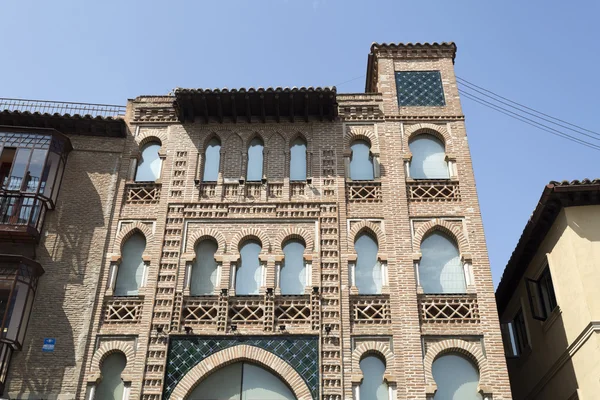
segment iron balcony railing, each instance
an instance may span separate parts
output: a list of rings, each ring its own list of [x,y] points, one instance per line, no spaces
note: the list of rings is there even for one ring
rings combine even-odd
[[[93,117],[114,117],[125,114],[126,107],[119,105],[96,104],[53,101],[6,98],[0,98],[0,111],[18,111],[23,112],[56,114],[57,113],[62,115],[66,114],[73,115],[77,114],[82,116],[89,115]]]

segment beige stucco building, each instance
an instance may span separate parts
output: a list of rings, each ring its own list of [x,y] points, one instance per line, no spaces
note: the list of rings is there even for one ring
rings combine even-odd
[[[552,182],[546,186],[538,205],[528,223],[508,264],[496,293],[500,317],[503,324],[508,367],[514,399],[596,399],[600,390],[600,297],[597,290],[600,285],[600,181]]]
[[[141,96],[129,101],[123,115],[112,119],[24,113],[16,106],[1,114],[0,125],[53,128],[63,133],[70,144],[60,194],[37,231],[24,230],[30,243],[9,248],[43,268],[24,339],[5,344],[13,350],[4,390],[12,398],[100,399],[105,398],[154,400],[204,398],[364,400],[373,399],[505,399],[511,398],[492,282],[464,122],[454,72],[455,44],[373,44],[368,59],[365,93],[339,94],[335,88],[176,89],[172,95]]]

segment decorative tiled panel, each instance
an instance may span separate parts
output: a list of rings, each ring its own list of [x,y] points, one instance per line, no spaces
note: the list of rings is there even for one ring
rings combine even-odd
[[[242,344],[257,347],[270,352],[287,362],[303,378],[310,390],[314,400],[319,399],[319,360],[318,337],[306,336],[255,336],[221,337],[216,336],[206,337],[172,337],[170,342],[163,398],[167,400],[178,383],[194,366],[212,354],[231,347]]]
[[[445,101],[441,79],[441,75],[439,71],[400,71],[395,73],[398,101],[399,106],[445,106]]]

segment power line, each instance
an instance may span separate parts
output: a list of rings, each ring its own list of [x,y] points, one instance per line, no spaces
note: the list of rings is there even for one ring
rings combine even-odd
[[[509,99],[489,90],[475,84],[467,80],[457,76],[457,81],[465,86],[470,85],[476,88],[480,89],[497,97],[510,102],[531,111],[549,118],[563,123],[579,129],[596,135],[600,135],[600,133],[590,130],[569,122],[552,116],[529,107],[522,104]],[[485,96],[492,97],[487,95]]]
[[[470,100],[478,103],[484,106],[506,115],[512,118],[554,135],[596,150],[600,150],[600,146],[585,141],[550,127],[506,109],[502,107],[486,101],[469,93],[459,90],[461,95]]]
[[[484,92],[472,88],[464,84],[465,83],[458,82],[459,84],[464,86],[465,89],[471,90],[481,94],[485,96],[493,101],[500,103],[517,110],[520,112],[530,115],[534,117],[550,123],[572,131],[581,135],[586,136],[592,139],[600,141],[600,138],[593,136],[572,128],[568,126],[555,122],[550,119],[538,116],[537,114],[529,112],[518,107],[514,106],[509,103],[496,99],[493,97],[484,93]],[[593,133],[597,135],[600,135],[594,132]]]
[[[366,77],[365,76],[365,74],[361,75],[356,77],[343,82],[335,85],[333,86],[340,86],[347,83],[354,81],[358,79]]]

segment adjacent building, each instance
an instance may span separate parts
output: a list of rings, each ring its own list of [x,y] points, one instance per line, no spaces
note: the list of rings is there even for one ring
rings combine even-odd
[[[514,399],[596,399],[600,390],[600,299],[598,295],[600,280],[600,180],[550,182],[546,187],[507,265],[496,293],[498,307],[503,329],[508,368]]]
[[[7,216],[0,228],[7,260],[6,279],[29,285],[23,301],[8,292],[4,298],[4,392],[12,398],[105,399],[363,399],[511,399],[489,265],[464,122],[454,74],[455,44],[428,44],[373,44],[368,59],[365,93],[339,94],[335,88],[176,89],[172,95],[141,96],[129,101],[125,110],[98,116],[22,112],[32,105],[13,106],[1,114],[0,124],[8,161],[2,194]],[[42,172],[20,161],[19,153],[33,155],[40,141],[59,158]]]

